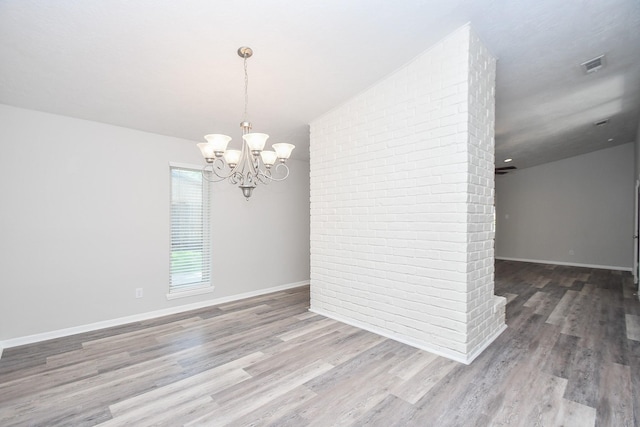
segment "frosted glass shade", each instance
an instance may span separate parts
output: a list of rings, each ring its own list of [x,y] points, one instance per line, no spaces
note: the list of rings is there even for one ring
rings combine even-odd
[[[205,136],[206,141],[211,147],[214,152],[221,153],[225,151],[228,144],[232,138],[226,135],[220,134],[210,134]]]
[[[266,150],[268,151],[262,151],[261,154],[262,161],[266,167],[270,167],[274,165],[277,160],[277,155],[275,151],[270,151]]]
[[[295,145],[284,143],[280,143],[276,144],[272,144],[274,145],[272,146],[276,153],[278,158],[281,159],[285,160],[289,158],[291,154],[291,153],[295,147]]]
[[[259,152],[263,150],[267,139],[269,138],[269,134],[259,133],[250,133],[243,135],[243,140],[245,140],[249,147],[252,152]]]
[[[232,167],[236,165],[240,159],[241,155],[241,151],[239,150],[226,150],[224,153],[224,159],[228,165]]]
[[[209,143],[198,143],[197,145],[206,161],[208,162],[212,162],[215,157],[216,157],[213,149]]]

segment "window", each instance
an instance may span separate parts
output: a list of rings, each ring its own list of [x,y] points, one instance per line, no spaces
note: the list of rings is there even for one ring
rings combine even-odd
[[[169,299],[179,296],[186,296],[211,291],[210,274],[211,270],[210,241],[210,211],[209,182],[202,177],[201,169],[194,167],[170,164],[171,194],[170,230],[171,236],[170,272]]]

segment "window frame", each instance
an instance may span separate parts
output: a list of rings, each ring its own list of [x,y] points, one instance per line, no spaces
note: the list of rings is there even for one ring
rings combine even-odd
[[[168,300],[203,294],[212,292],[214,288],[211,275],[213,268],[212,264],[211,247],[212,226],[211,223],[211,187],[210,182],[203,178],[201,180],[201,217],[202,215],[201,226],[202,264],[201,275],[204,276],[202,281],[191,283],[177,284],[173,284],[173,278],[176,273],[173,269],[172,259],[174,251],[174,196],[175,195],[173,170],[182,170],[201,173],[203,167],[196,165],[172,162],[169,162],[169,279],[169,289],[166,296]]]

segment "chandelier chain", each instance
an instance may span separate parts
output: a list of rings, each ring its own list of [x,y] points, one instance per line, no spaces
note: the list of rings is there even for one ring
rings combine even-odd
[[[248,85],[249,79],[248,81],[247,60],[247,56],[245,56],[244,59],[244,90],[245,94],[244,105],[244,119],[245,121],[249,121],[248,114],[248,104],[249,100],[248,89]]]

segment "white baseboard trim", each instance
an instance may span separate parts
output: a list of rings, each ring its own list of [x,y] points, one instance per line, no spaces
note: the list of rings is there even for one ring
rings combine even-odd
[[[294,288],[309,284],[309,280],[297,282],[263,289],[195,303],[182,305],[154,311],[137,314],[99,322],[26,336],[9,339],[4,341],[0,341],[0,358],[2,355],[2,350],[9,348],[48,340],[97,330],[155,318],[221,304],[280,291]]]
[[[581,267],[590,268],[611,270],[620,271],[626,271],[633,272],[631,267],[612,266],[592,264],[588,264],[567,262],[546,260],[540,260],[519,258],[495,256],[495,260],[501,260],[523,262],[535,263],[542,264],[559,265]]]
[[[466,356],[452,351],[447,351],[440,348],[434,348],[422,342],[414,341],[405,337],[399,336],[377,328],[374,326],[366,324],[332,313],[320,309],[310,308],[309,311],[338,321],[376,334],[413,347],[444,357],[463,364],[468,365],[487,347],[507,328],[506,324],[481,346],[470,355]]]

